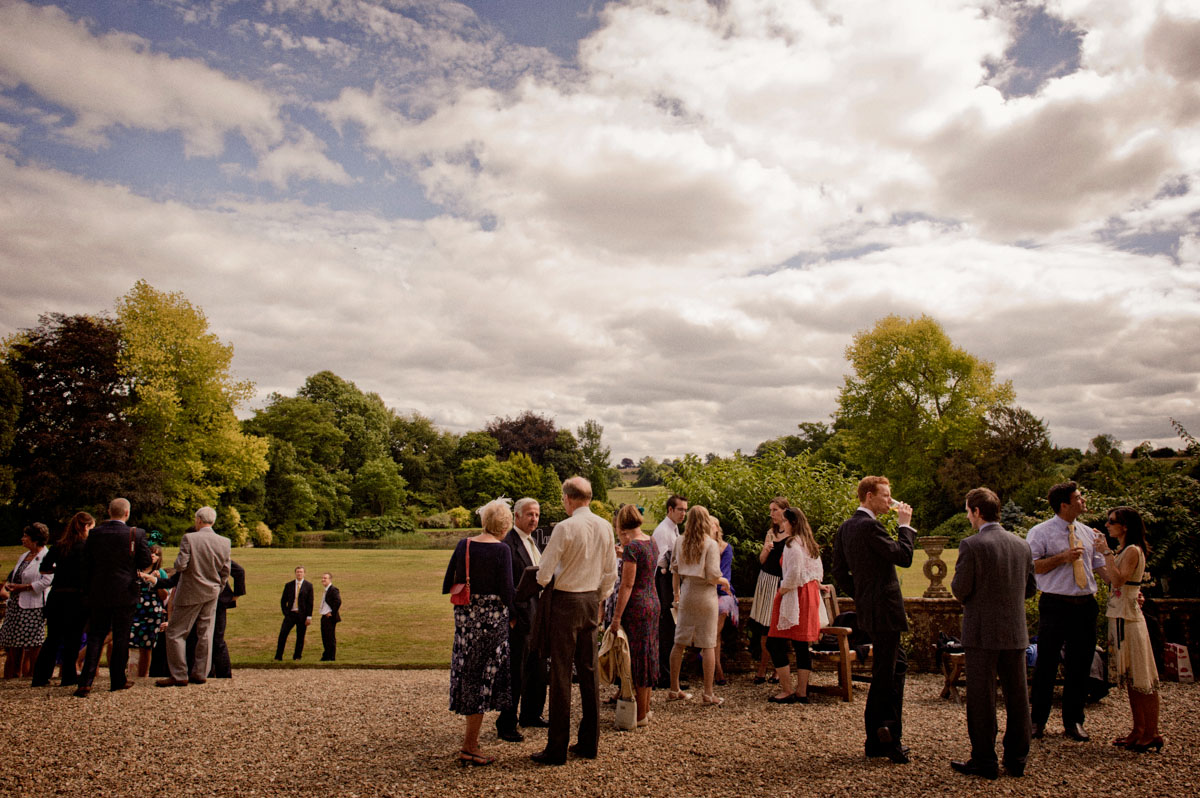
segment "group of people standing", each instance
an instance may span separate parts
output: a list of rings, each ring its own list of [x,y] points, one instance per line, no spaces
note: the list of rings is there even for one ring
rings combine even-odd
[[[244,573],[231,562],[229,540],[212,531],[217,513],[207,506],[196,511],[193,530],[183,536],[170,579],[162,568],[162,546],[149,544],[146,531],[129,525],[130,502],[119,497],[108,504],[108,519],[98,524],[88,512],[76,513],[56,542],[48,546],[49,531],[42,523],[29,526],[21,538],[26,549],[4,585],[2,598],[8,599],[4,623],[0,630],[0,646],[7,649],[5,677],[28,676],[34,687],[48,686],[56,664],[60,664],[60,684],[77,687],[73,695],[84,698],[90,694],[106,640],[110,645],[108,657],[111,691],[125,690],[133,686],[126,674],[130,647],[139,649],[138,675],[147,676],[154,645],[165,644],[168,677],[155,683],[161,687],[204,683],[212,671],[228,671],[228,654],[223,641],[224,611],[238,591],[244,594]],[[80,672],[75,669],[85,633],[87,642]],[[230,591],[225,580],[234,573],[235,589]],[[221,604],[223,590],[230,596]]]
[[[296,633],[292,660],[299,661],[302,657],[307,629],[311,625],[314,607],[314,588],[306,578],[305,566],[297,566],[294,571],[295,578],[285,583],[281,596],[280,603],[283,619],[277,641],[274,661],[281,661],[292,628]],[[323,651],[320,661],[336,662],[336,625],[341,622],[340,610],[342,602],[340,591],[333,583],[332,573],[327,571],[321,574],[323,591],[319,611]]]
[[[642,532],[643,517],[637,506],[622,505],[611,525],[590,510],[591,484],[578,476],[563,483],[564,521],[557,525],[542,551],[535,538],[540,509],[534,499],[491,502],[480,510],[485,532],[458,543],[443,580],[446,594],[466,583],[471,599],[456,606],[450,709],[467,717],[459,764],[482,766],[495,761],[479,749],[483,713],[498,709],[497,736],[513,742],[525,739],[517,727],[548,727],[546,748],[530,756],[537,764],[564,765],[569,753],[589,759],[598,755],[599,725],[596,630],[607,614],[609,630],[627,637],[638,727],[649,725],[651,689],[665,686],[667,702],[694,699],[680,680],[681,661],[688,646],[701,650],[704,705],[718,706],[719,628],[738,611],[730,580],[733,549],[723,541],[719,522],[706,509],[674,494],[667,501],[665,517],[651,536]],[[1043,737],[1061,654],[1065,647],[1063,718],[1066,737],[1087,741],[1083,726],[1084,687],[1095,646],[1096,577],[1109,581],[1110,671],[1128,689],[1134,728],[1112,742],[1138,752],[1159,747],[1157,676],[1138,596],[1146,558],[1145,528],[1135,509],[1120,506],[1108,513],[1107,528],[1118,547],[1077,520],[1086,507],[1075,482],[1054,486],[1048,498],[1056,515],[1021,538],[999,526],[999,497],[987,488],[972,490],[964,506],[975,533],[961,543],[952,589],[962,602],[971,759],[950,763],[957,772],[997,778],[995,680],[999,677],[1008,713],[1003,764],[1010,775],[1023,776],[1032,738]],[[871,682],[863,714],[865,755],[907,764],[910,750],[903,742],[903,703],[907,658],[900,639],[909,627],[896,567],[911,567],[916,536],[911,506],[893,499],[888,478],[869,475],[858,484],[859,508],[836,530],[830,558],[832,577],[854,599],[857,628],[871,639]],[[755,683],[767,682],[766,661],[771,663],[778,686],[766,700],[772,703],[807,703],[812,643],[832,620],[825,613],[822,555],[805,513],[782,496],[770,502],[771,524],[759,553],[760,569],[750,616],[751,651],[761,658]],[[1030,699],[1025,672],[1027,632],[1024,601],[1040,590],[1039,655]],[[573,676],[579,686],[583,709],[574,745],[570,743],[570,695]],[[896,533],[889,533],[880,518],[895,511]],[[549,695],[549,721],[542,717]]]

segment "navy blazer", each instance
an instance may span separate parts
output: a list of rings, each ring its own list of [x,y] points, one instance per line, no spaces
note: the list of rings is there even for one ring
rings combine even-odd
[[[298,606],[300,616],[307,618],[313,615],[313,588],[311,582],[304,580],[301,585]],[[290,613],[295,598],[295,580],[291,579],[285,585],[281,598],[281,612],[286,616]]]
[[[87,575],[87,593],[89,605],[93,607],[119,607],[136,605],[140,594],[138,572],[149,569],[152,561],[144,530],[131,527],[122,521],[110,519],[97,524],[90,532],[84,544],[84,568]]]
[[[900,527],[896,541],[891,538],[882,524],[868,513],[860,509],[839,527],[834,540],[832,572],[843,592],[854,596],[857,625],[872,636],[882,632],[903,632],[909,629],[896,567],[909,567],[912,563],[916,531],[910,527]]]
[[[510,549],[512,556],[513,586],[519,585],[526,568],[533,565],[531,558],[515,527],[506,536],[503,541]],[[512,617],[515,622],[513,629],[514,634],[528,634],[532,626],[532,620],[539,599],[535,596],[525,601],[518,602],[514,600]],[[532,542],[537,545],[536,540],[531,538]]]
[[[992,522],[982,525],[978,532],[960,541],[957,561],[951,587],[954,594],[963,604],[962,641],[964,646],[1000,650],[1023,649],[1028,645],[1025,600],[1036,593],[1035,573],[1031,551],[1027,542],[1005,530],[1000,524]]]

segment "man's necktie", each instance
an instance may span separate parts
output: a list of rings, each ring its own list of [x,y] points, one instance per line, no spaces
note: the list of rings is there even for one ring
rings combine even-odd
[[[1073,561],[1074,579],[1078,587],[1086,589],[1088,585],[1085,567],[1081,557]],[[1074,523],[1068,524],[1069,545],[1073,548],[1079,548],[1080,544],[1075,532]]]

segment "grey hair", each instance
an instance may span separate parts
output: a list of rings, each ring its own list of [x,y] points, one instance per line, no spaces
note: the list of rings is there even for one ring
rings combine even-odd
[[[516,502],[513,508],[513,512],[514,516],[520,516],[525,508],[531,504],[540,506],[538,500],[530,497],[523,497]]]
[[[196,511],[195,516],[195,520],[206,526],[211,526],[216,520],[217,515],[216,512],[213,508],[205,506]]]

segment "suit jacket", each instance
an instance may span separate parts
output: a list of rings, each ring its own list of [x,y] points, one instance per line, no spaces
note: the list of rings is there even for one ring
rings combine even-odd
[[[172,602],[177,606],[203,604],[218,598],[221,589],[230,573],[231,545],[229,539],[217,534],[211,527],[204,527],[199,530],[185,534],[182,538],[174,568],[180,578]]]
[[[91,531],[84,545],[84,562],[87,579],[88,604],[93,607],[118,607],[136,605],[140,592],[137,572],[149,569],[152,561],[144,530],[130,527],[122,521],[110,519],[97,524]],[[131,554],[131,530],[134,548]]]
[[[532,560],[515,527],[506,536],[502,541],[510,548],[512,563],[513,581],[514,587],[519,584],[526,568],[533,565]],[[536,596],[524,601],[518,602],[514,600],[512,617],[515,622],[513,629],[513,634],[528,634],[532,627],[533,616],[537,607],[538,599]],[[536,547],[536,540],[531,540]]]
[[[331,584],[328,589],[324,591],[324,601],[329,607],[331,611],[331,617],[334,623],[338,623],[341,621],[340,614],[340,608],[341,604],[340,591],[337,587]]]
[[[298,603],[299,613],[302,617],[311,617],[313,613],[313,585],[307,580],[303,580]],[[295,598],[295,579],[288,581],[285,585],[281,599],[281,609],[285,616],[290,612]]]
[[[227,582],[223,583],[218,599],[218,605],[227,609],[236,608],[236,598],[246,594],[245,579],[245,569],[233,560],[230,560],[230,574],[234,580],[232,590]]]
[[[840,526],[834,541],[832,572],[843,592],[854,595],[858,626],[873,636],[881,632],[903,632],[909,628],[895,566],[908,567],[912,562],[916,531],[910,527],[900,527],[897,541],[891,538],[882,524],[868,513],[861,509]]]
[[[960,542],[957,561],[951,587],[954,594],[963,604],[962,641],[964,646],[991,649],[1024,649],[1028,645],[1025,600],[1037,593],[1033,560],[1029,545],[1022,539],[1008,532],[999,523],[986,523],[974,534]]]

